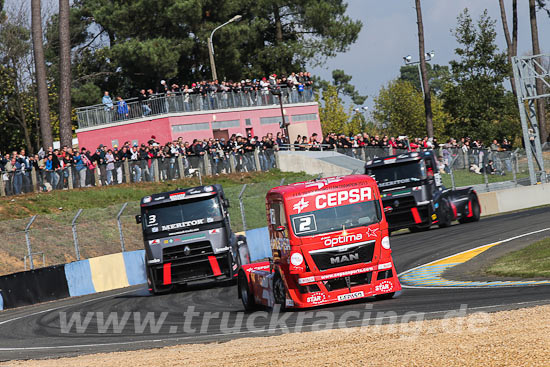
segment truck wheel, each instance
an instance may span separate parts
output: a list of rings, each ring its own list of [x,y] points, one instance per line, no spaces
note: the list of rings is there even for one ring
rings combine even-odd
[[[439,215],[439,225],[438,223],[439,228],[445,228],[451,226],[453,214],[452,213],[452,209],[448,201],[449,200],[443,199],[441,202],[441,207]]]
[[[242,301],[244,307],[246,311],[253,311],[256,307],[253,294],[250,291],[248,281],[244,273],[240,272],[238,278],[238,284],[239,294]]]
[[[377,295],[375,295],[375,299],[378,300],[385,300],[393,298],[395,294],[395,292],[390,292],[392,293],[388,293]]]
[[[278,272],[276,272],[273,281],[273,290],[275,303],[277,303],[281,305],[281,309],[282,311],[286,310],[286,288],[282,279],[282,278]]]
[[[471,217],[465,217],[463,216],[459,221],[460,223],[464,223],[473,222],[479,221],[481,212],[478,199],[476,195],[472,193],[469,195],[468,206],[470,206],[471,205],[473,213]]]
[[[154,284],[153,278],[151,275],[151,271],[149,267],[148,266],[146,270],[147,276],[147,283],[150,294],[154,295],[158,295],[167,293],[171,291],[172,291],[173,287],[172,285],[166,286],[159,286]]]

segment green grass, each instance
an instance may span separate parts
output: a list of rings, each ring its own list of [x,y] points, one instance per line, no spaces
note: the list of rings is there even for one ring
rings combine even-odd
[[[477,184],[485,184],[484,175],[477,174],[464,170],[455,170],[454,175],[455,183],[456,187],[476,185]],[[513,180],[513,173],[507,172],[505,176],[497,175],[488,175],[488,182],[490,183],[506,181],[510,181]],[[449,188],[452,187],[452,182],[450,174],[442,174],[442,181],[445,186]],[[521,172],[517,174],[517,179],[528,177],[528,173]]]
[[[550,238],[547,238],[530,245],[524,249],[510,253],[500,258],[486,270],[488,274],[507,277],[520,277],[525,278],[550,277]]]

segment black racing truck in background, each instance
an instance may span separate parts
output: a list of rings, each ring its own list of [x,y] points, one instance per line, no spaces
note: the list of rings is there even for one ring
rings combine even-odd
[[[429,229],[431,225],[437,224],[440,228],[450,226],[452,221],[457,220],[461,223],[479,221],[481,210],[477,194],[472,187],[453,190],[445,188],[442,184],[436,157],[432,150],[419,152],[413,152],[374,159],[365,164],[365,173],[371,176],[377,181],[390,230],[394,231],[403,228],[408,228],[413,232]]]
[[[250,262],[245,237],[234,233],[231,229],[228,210],[229,203],[220,184],[175,190],[143,197],[140,204],[141,214],[136,216],[136,222],[142,225],[143,237],[145,249],[145,262],[149,291],[156,294],[170,291],[174,285],[185,285],[205,281],[225,281],[233,279],[240,265]]]

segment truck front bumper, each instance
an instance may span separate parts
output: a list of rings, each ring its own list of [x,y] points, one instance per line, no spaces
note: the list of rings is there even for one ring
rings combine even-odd
[[[287,288],[291,299],[287,299],[286,307],[302,308],[311,307],[334,303],[343,302],[373,296],[396,292],[402,289],[392,260],[389,260],[374,266],[354,266],[353,268],[325,274],[302,274],[297,280],[297,286]]]

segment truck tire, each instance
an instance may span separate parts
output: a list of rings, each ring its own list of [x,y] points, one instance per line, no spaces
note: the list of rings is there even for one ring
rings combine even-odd
[[[250,290],[248,281],[245,274],[241,271],[238,276],[238,285],[239,295],[242,301],[244,307],[246,311],[252,311],[256,309],[256,304],[254,300],[254,297]]]
[[[474,193],[470,193],[468,201],[468,206],[470,206],[471,204],[473,214],[471,217],[467,217],[463,216],[459,221],[461,224],[466,223],[472,222],[476,222],[480,220],[480,216],[481,212],[478,199],[476,195]]]
[[[276,271],[273,281],[273,291],[275,303],[280,304],[281,308],[279,309],[282,311],[286,311],[286,288],[282,278],[278,271],[277,273]]]
[[[151,271],[149,267],[147,267],[146,271],[147,277],[147,281],[148,287],[150,294],[155,295],[159,295],[168,293],[172,291],[173,287],[172,285],[168,286],[161,286],[155,285],[154,281],[152,280]]]
[[[440,205],[439,222],[438,224],[439,228],[445,228],[451,226],[452,221],[453,217],[451,205],[447,199],[442,199]]]

